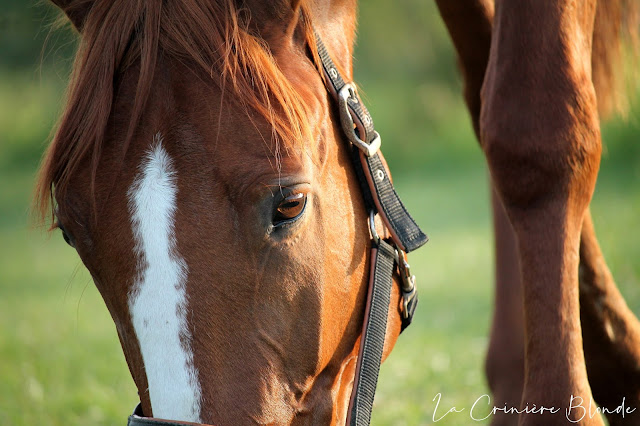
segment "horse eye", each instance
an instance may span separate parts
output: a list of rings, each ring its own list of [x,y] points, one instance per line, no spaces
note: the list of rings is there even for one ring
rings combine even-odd
[[[298,192],[290,195],[283,199],[277,207],[273,219],[274,226],[277,226],[292,222],[299,218],[305,209],[307,198],[307,193]]]
[[[61,230],[63,238],[68,245],[72,247],[75,247],[73,242],[72,240],[67,233],[63,226],[59,223],[58,222],[57,227]]]

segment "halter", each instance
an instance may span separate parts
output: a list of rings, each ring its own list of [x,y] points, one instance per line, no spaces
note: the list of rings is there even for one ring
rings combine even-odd
[[[348,411],[346,424],[350,426],[361,426],[369,424],[383,351],[392,284],[392,276],[397,267],[401,280],[402,310],[402,331],[411,323],[418,300],[415,278],[411,273],[405,255],[423,245],[429,240],[407,211],[393,187],[380,153],[381,137],[374,129],[373,120],[361,100],[353,83],[346,83],[332,59],[320,37],[316,31],[315,36],[318,54],[322,64],[324,81],[327,90],[337,103],[342,129],[350,144],[351,159],[360,185],[369,217],[369,227],[371,235],[371,268],[362,334],[353,388]],[[190,422],[170,421],[144,417],[140,403],[128,420],[128,426],[163,426],[198,425]],[[380,238],[375,226],[375,214],[380,216],[391,237],[390,242]]]

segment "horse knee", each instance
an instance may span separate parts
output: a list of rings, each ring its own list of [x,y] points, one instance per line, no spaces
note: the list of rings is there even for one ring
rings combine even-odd
[[[480,123],[481,145],[487,159],[494,182],[507,210],[520,209],[530,209],[560,197],[567,201],[581,201],[581,209],[587,205],[595,184],[601,153],[600,131],[595,92],[591,83],[569,84],[570,90],[558,93],[546,93],[541,89],[529,89],[512,78],[507,82],[502,82],[498,85],[485,83],[483,94],[483,105]]]

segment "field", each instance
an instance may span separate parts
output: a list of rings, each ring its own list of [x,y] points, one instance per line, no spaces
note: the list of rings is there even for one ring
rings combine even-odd
[[[414,324],[403,334],[388,361],[383,365],[373,418],[373,425],[420,425],[433,423],[436,395],[442,394],[436,419],[452,406],[467,409],[437,422],[442,425],[469,425],[468,410],[476,399],[487,392],[482,368],[492,307],[492,239],[488,198],[487,173],[459,94],[460,86],[452,50],[431,3],[414,0],[399,5],[378,0],[363,2],[355,73],[376,123],[401,196],[420,225],[430,235],[430,243],[410,257],[420,288],[420,305]],[[47,34],[44,7],[7,2],[10,11],[1,23],[10,36],[0,44],[0,425],[123,425],[138,396],[123,358],[114,325],[89,276],[73,250],[64,243],[58,232],[50,236],[30,219],[29,207],[37,165],[61,106],[71,49],[65,32],[55,32],[42,60],[40,47]],[[632,310],[640,315],[640,130],[637,86],[632,88],[636,100],[626,121],[616,119],[604,127],[605,151],[600,178],[591,210],[607,260]],[[393,29],[379,32],[380,21]]]

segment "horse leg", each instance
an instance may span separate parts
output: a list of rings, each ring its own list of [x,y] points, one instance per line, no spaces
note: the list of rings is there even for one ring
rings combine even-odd
[[[596,0],[575,3],[570,0],[545,1],[523,0],[516,2],[497,0],[489,61],[482,91],[483,99],[480,123],[481,141],[494,183],[516,235],[523,285],[525,341],[525,380],[521,406],[537,407],[537,413],[521,413],[520,424],[566,424],[568,419],[581,425],[602,425],[602,418],[585,413],[585,406],[592,397],[588,381],[582,344],[578,283],[579,247],[583,220],[595,186],[601,151],[599,124],[595,92],[591,79],[591,45]]]
[[[622,416],[620,412],[607,414],[610,425],[640,425],[640,407],[640,324],[622,297],[606,264],[597,241],[590,213],[587,211],[583,222],[580,245],[579,285],[581,322],[584,350],[588,376],[595,400],[603,407],[613,411],[624,402],[633,411]],[[496,281],[495,308],[486,365],[487,378],[493,395],[493,404],[498,407],[518,407],[522,393],[524,370],[522,291],[515,238],[503,208],[494,192],[492,198],[496,244]],[[514,424],[514,416],[498,412],[492,419],[493,426]]]
[[[492,201],[495,242],[495,306],[485,367],[488,384],[493,395],[492,402],[497,407],[519,407],[522,393],[524,376],[524,332],[522,302],[522,290],[515,236],[500,200],[492,191]],[[480,94],[489,57],[493,16],[493,2],[489,0],[467,0],[461,1],[437,0],[438,7],[457,51],[459,63],[464,80],[464,95],[476,135],[479,139],[479,125],[481,106]],[[513,424],[518,419],[514,416],[498,412],[492,419],[492,425],[504,425]]]
[[[494,190],[492,197],[493,218],[495,239],[495,275],[496,283],[494,300],[495,304],[488,350],[485,365],[485,370],[489,386],[492,393],[492,406],[520,408],[524,381],[524,350],[523,297],[518,255],[518,249],[513,230],[500,200]],[[492,426],[517,424],[517,416],[499,411],[492,418]]]
[[[631,402],[640,398],[637,384],[640,340],[638,323],[622,299],[605,264],[599,249],[589,213],[583,223],[580,250],[580,296],[583,342],[589,378],[596,400],[605,407],[616,408],[625,397],[630,407],[640,406]],[[500,201],[494,191],[492,198],[495,237],[496,277],[495,307],[485,368],[495,407],[518,407],[522,393],[524,374],[524,342],[521,275],[518,267],[517,250],[514,233]],[[437,4],[457,51],[465,86],[464,94],[475,132],[478,137],[481,105],[480,92],[488,60],[493,16],[493,3],[488,0],[467,0],[455,2],[438,0]],[[624,416],[614,415],[609,418],[610,424],[637,424],[639,410]],[[515,419],[513,415],[497,414],[491,418],[494,425],[513,424]]]
[[[481,107],[481,101],[480,94],[488,61],[491,42],[492,23],[494,13],[493,0],[436,0],[437,6],[457,52],[464,83],[464,98],[472,120],[473,127],[477,137],[479,138],[479,123]]]
[[[596,237],[590,214],[587,213],[583,226],[580,250],[580,295],[582,330],[588,375],[595,399],[604,407],[614,411],[625,399],[626,407],[640,408],[640,325],[619,292],[601,253]],[[640,425],[640,409],[623,416],[619,413],[608,415],[610,425]]]

